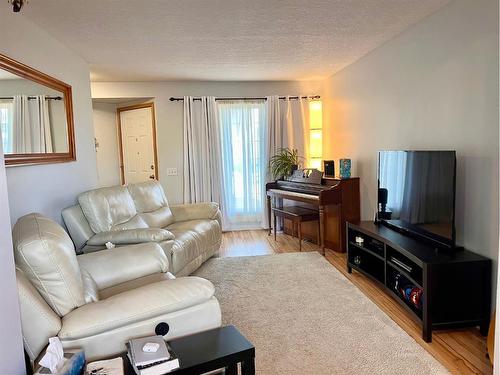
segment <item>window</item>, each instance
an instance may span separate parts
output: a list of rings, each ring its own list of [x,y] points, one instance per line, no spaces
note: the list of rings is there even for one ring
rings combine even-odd
[[[309,143],[309,168],[315,168],[321,170],[322,168],[322,102],[318,100],[313,101],[309,102],[309,122],[310,126]]]
[[[221,130],[223,190],[223,209],[227,228],[233,230],[259,228],[264,211],[265,179],[266,172],[264,143],[266,130],[266,113],[264,101],[218,101],[218,107]]]
[[[0,101],[0,131],[2,139],[3,153],[12,153],[13,151],[13,105],[12,101]]]

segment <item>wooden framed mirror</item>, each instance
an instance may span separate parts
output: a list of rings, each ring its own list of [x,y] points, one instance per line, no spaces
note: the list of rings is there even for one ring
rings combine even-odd
[[[68,162],[76,160],[71,86],[59,80],[1,54],[0,55],[0,131],[6,166],[34,164]]]

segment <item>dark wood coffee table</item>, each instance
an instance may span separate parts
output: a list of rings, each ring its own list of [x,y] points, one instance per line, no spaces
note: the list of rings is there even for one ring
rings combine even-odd
[[[255,348],[233,325],[198,333],[169,341],[170,346],[179,358],[180,367],[168,374],[182,375],[187,374],[196,375],[219,369],[225,368],[225,374],[234,375],[238,374],[237,365],[241,362],[241,375],[255,375]],[[125,354],[123,357],[124,361],[125,375],[135,375],[134,370]]]

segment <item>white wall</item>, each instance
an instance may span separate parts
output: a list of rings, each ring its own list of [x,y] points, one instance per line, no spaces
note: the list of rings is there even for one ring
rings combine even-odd
[[[75,54],[21,15],[15,15],[10,12],[1,12],[0,17],[0,53],[8,56],[44,72],[72,85],[76,141],[77,162],[35,166],[9,167],[5,173],[3,155],[0,151],[0,229],[0,297],[2,304],[0,311],[0,367],[3,374],[21,374],[25,372],[24,360],[21,336],[11,237],[11,226],[20,216],[30,212],[37,211],[60,221],[60,213],[62,208],[73,203],[78,193],[95,186],[97,182],[95,155],[93,147],[93,135],[89,72],[87,64]],[[7,200],[7,189],[9,196]]]
[[[92,112],[90,91],[89,68],[86,62],[65,46],[53,38],[22,15],[7,11],[0,13],[0,53],[6,55],[72,85],[77,162],[57,164],[16,167],[7,168],[7,178],[9,195],[10,215],[13,224],[19,216],[35,211],[37,211],[61,222],[61,209],[75,202],[78,193],[97,186],[96,159],[93,142]]]
[[[494,268],[496,273],[498,249],[499,160],[498,29],[498,2],[494,0],[456,0],[329,79],[325,89],[327,126],[325,130],[325,158],[351,157],[357,165],[357,173],[361,178],[362,215],[364,219],[373,219],[376,206],[376,165],[377,151],[384,149],[456,149],[458,157],[456,215],[458,242],[468,248],[495,260]]]
[[[116,104],[93,102],[93,117],[95,137],[99,145],[96,152],[97,162],[98,184],[101,187],[119,185],[120,181],[119,151],[116,118]]]
[[[181,203],[183,199],[183,137],[182,133],[183,117],[183,102],[169,102],[170,96],[181,97],[185,95],[212,95],[222,97],[239,97],[244,96],[251,97],[273,95],[295,95],[300,94],[305,95],[322,94],[323,82],[312,82],[156,82],[92,82],[92,98],[127,98],[150,97],[154,98],[156,117],[159,169],[159,178],[166,190],[168,198],[171,203]],[[167,176],[165,170],[170,167],[178,168],[179,176]]]
[[[11,228],[8,204],[7,184],[4,163],[4,159],[1,141],[0,144],[0,208],[0,254],[0,301],[2,301],[2,306],[0,309],[0,330],[1,334],[0,343],[0,370],[2,374],[24,374],[25,370],[23,346],[22,340],[19,307],[15,275],[15,271],[11,233]]]

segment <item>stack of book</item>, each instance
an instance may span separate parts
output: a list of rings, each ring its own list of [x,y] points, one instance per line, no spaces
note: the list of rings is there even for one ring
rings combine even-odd
[[[175,354],[164,340],[163,337],[158,335],[159,336],[150,336],[131,340],[126,344],[128,351],[127,355],[131,364],[138,375],[158,375],[165,374],[174,370],[180,367],[179,360]],[[145,351],[144,349],[146,344],[158,344],[158,348],[155,352]]]

